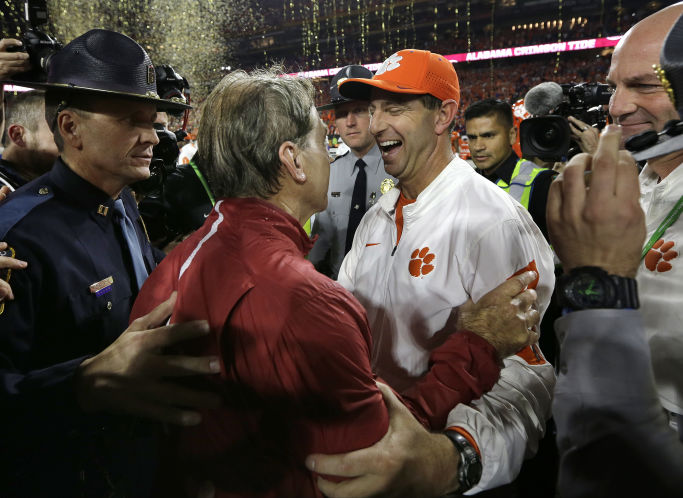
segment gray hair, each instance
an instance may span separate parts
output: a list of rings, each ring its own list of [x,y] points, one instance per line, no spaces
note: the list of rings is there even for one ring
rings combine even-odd
[[[6,93],[5,98],[6,102],[4,130],[2,136],[2,146],[7,147],[10,143],[8,130],[11,125],[20,125],[32,132],[36,131],[39,125],[39,120],[44,119],[43,109],[44,103],[44,91],[33,91],[21,92],[14,94],[10,93]]]
[[[249,73],[236,71],[226,76],[216,87],[205,101],[197,139],[198,144],[197,163],[207,178],[215,197],[252,197],[269,198],[280,190],[281,164],[279,157],[279,148],[282,143],[289,140],[303,147],[314,125],[311,115],[311,109],[314,105],[314,89],[312,83],[307,79],[283,75],[279,68],[255,70]]]

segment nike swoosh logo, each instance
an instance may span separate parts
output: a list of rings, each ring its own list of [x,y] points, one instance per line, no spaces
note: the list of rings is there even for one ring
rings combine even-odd
[[[379,245],[381,244],[379,243],[366,243],[366,247],[374,246]]]

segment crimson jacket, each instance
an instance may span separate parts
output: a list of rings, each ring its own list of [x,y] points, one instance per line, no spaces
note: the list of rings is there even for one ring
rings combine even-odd
[[[171,323],[208,319],[212,333],[206,339],[189,341],[181,350],[186,354],[212,354],[221,357],[221,374],[203,380],[202,388],[222,392],[224,407],[202,413],[203,423],[196,427],[184,428],[173,434],[159,492],[164,496],[182,493],[189,482],[213,481],[219,497],[321,496],[315,485],[315,476],[304,468],[305,457],[311,453],[341,453],[369,446],[381,439],[388,427],[388,415],[371,368],[371,335],[364,309],[348,291],[316,271],[304,257],[313,244],[296,220],[266,201],[251,198],[219,200],[205,224],[171,253],[145,283],[134,306],[131,320],[144,314],[167,298],[174,289],[179,292]],[[453,333],[436,353],[448,358],[436,377],[423,379],[424,392],[414,392],[406,402],[420,421],[428,426],[435,415],[445,418],[454,396],[467,402],[492,386],[499,373],[492,346],[472,333]],[[448,399],[441,410],[441,398]]]

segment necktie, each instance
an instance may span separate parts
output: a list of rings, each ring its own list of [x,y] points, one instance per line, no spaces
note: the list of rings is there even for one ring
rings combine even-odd
[[[117,199],[114,204],[114,218],[120,227],[126,241],[132,261],[137,286],[139,290],[147,277],[148,273],[144,261],[141,249],[133,223],[126,214],[122,199]]]
[[[362,218],[366,211],[367,183],[367,176],[365,170],[366,165],[362,159],[358,159],[355,164],[358,169],[351,200],[351,206],[349,216],[349,220],[346,237],[345,252],[348,253],[351,248],[354,236],[357,228]]]

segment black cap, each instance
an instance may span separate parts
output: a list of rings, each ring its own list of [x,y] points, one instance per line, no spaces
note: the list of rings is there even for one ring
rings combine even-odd
[[[132,39],[118,32],[100,29],[94,29],[76,38],[51,57],[46,83],[33,82],[9,81],[6,82],[33,88],[55,89],[65,93],[81,93],[130,99],[155,104],[159,111],[188,109],[192,107],[180,101],[161,99],[157,93],[155,69],[146,51]]]
[[[330,103],[317,108],[317,110],[324,110],[331,109],[340,104],[354,100],[349,98],[343,97],[340,93],[338,88],[341,83],[347,79],[354,78],[365,78],[370,79],[374,76],[371,71],[363,66],[357,65],[349,65],[342,68],[332,79],[330,83]]]
[[[683,15],[681,15],[670,31],[661,50],[660,57],[660,65],[664,75],[658,74],[668,93],[682,120],[683,118]]]

